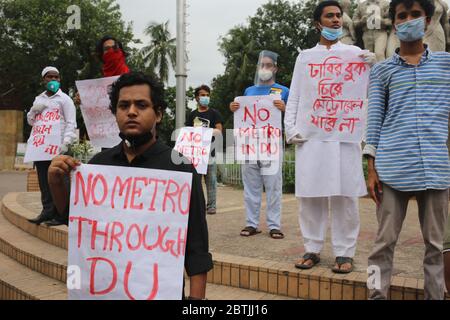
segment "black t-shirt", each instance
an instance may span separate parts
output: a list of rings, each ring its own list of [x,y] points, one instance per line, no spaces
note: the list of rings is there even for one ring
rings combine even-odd
[[[222,124],[223,122],[222,118],[220,114],[217,110],[211,108],[207,108],[209,109],[203,112],[199,112],[198,109],[191,112],[186,122],[186,126],[202,126],[208,128],[216,128],[217,123],[218,124]]]
[[[222,124],[223,122],[221,114],[216,110],[211,108],[207,108],[209,109],[203,112],[199,112],[198,109],[191,112],[185,124],[187,126],[194,127],[203,126],[201,127],[211,128],[215,129],[217,124]],[[211,157],[215,157],[215,150],[211,149]],[[215,142],[215,137],[213,135],[212,142]]]
[[[133,167],[174,171],[189,172],[193,174],[188,225],[188,229],[185,258],[185,268],[188,275],[191,276],[208,272],[213,266],[212,257],[209,252],[208,231],[206,217],[205,201],[200,177],[192,165],[186,160],[185,164],[175,164],[172,160],[172,152],[177,152],[167,146],[158,140],[158,141],[142,154],[138,156],[130,163],[124,153],[122,143],[110,149],[103,151],[92,158],[88,164],[119,166]]]

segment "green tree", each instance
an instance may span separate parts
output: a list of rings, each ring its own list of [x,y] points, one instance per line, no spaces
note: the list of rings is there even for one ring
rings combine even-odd
[[[226,59],[225,72],[214,79],[212,83],[214,89],[212,93],[211,106],[219,110],[224,117],[224,128],[232,128],[232,115],[228,108],[229,103],[237,96],[242,95],[245,88],[253,84],[259,52],[265,49],[279,53],[277,82],[289,87],[296,58],[300,50],[313,47],[319,41],[319,36],[313,25],[313,12],[319,0],[311,0],[293,3],[285,0],[275,0],[261,6],[253,17],[249,17],[247,25],[239,25],[230,30],[219,42],[219,49]]]
[[[0,0],[0,66],[2,73],[0,79],[0,94],[12,89],[11,95],[15,97],[11,103],[25,109],[31,107],[34,97],[43,91],[40,73],[44,66],[51,65],[57,67],[61,73],[63,90],[70,93],[74,92],[76,80],[101,77],[101,65],[95,54],[95,44],[103,35],[108,34],[120,39],[126,46],[133,42],[132,25],[125,23],[122,19],[119,5],[112,0]],[[76,5],[80,8],[81,20],[80,29],[68,29],[67,22],[71,15],[67,10],[70,5]]]
[[[142,49],[143,56],[146,63],[146,69],[154,73],[158,74],[160,79],[165,83],[167,83],[169,75],[170,65],[175,69],[176,61],[176,39],[171,37],[168,27],[169,21],[160,24],[152,22],[148,25],[144,32],[147,36],[151,37],[150,44]]]

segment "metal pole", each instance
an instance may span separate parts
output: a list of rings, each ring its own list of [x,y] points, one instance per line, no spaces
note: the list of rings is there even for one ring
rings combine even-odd
[[[177,0],[177,24],[176,47],[176,129],[184,127],[185,123],[186,95],[186,80],[187,76],[186,67],[186,20],[186,0]]]

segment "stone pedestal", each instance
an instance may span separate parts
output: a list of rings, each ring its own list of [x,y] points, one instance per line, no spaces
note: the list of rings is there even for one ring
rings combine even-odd
[[[14,167],[14,163],[16,151],[17,143],[19,142],[23,142],[23,111],[13,110],[0,110],[0,170],[12,170]]]

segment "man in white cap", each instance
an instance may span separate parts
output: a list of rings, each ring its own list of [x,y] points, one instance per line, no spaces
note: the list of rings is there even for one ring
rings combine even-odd
[[[76,140],[76,110],[72,99],[60,89],[60,75],[57,68],[49,66],[43,69],[41,76],[43,80],[43,84],[46,90],[35,98],[33,105],[27,115],[28,125],[33,126],[37,115],[43,112],[46,108],[58,109],[61,116],[61,140],[60,153],[62,154],[68,151],[69,145]],[[48,225],[53,226],[63,224],[63,221],[58,220],[58,216],[54,207],[53,200],[49,188],[47,175],[49,166],[52,161],[35,161],[41,195],[42,211],[39,216],[28,221],[39,225],[44,222]]]

